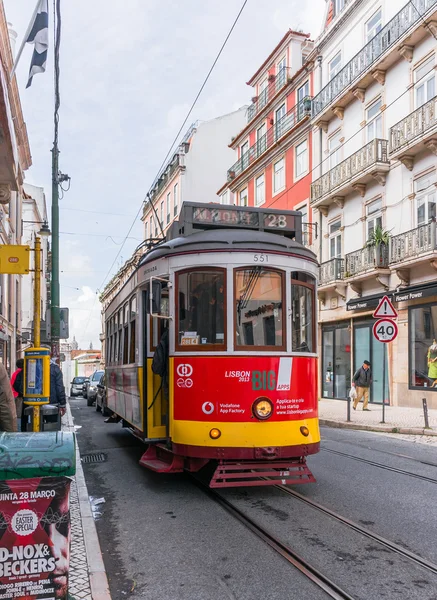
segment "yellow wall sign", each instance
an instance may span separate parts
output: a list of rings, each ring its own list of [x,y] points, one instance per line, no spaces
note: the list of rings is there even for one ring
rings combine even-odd
[[[30,247],[26,245],[0,245],[0,273],[5,274],[29,274],[30,254]]]

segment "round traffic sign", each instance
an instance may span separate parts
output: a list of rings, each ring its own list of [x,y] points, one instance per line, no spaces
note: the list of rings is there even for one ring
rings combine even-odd
[[[381,342],[386,343],[392,342],[396,338],[398,334],[398,328],[396,322],[390,319],[386,318],[384,319],[380,319],[374,323],[373,328],[373,335],[375,339]]]

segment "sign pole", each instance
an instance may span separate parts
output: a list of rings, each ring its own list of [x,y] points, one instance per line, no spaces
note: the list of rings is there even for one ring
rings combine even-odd
[[[386,346],[384,343],[383,350],[383,381],[382,402],[382,419],[381,423],[385,424],[385,392],[386,370],[386,359],[387,355],[386,350]]]

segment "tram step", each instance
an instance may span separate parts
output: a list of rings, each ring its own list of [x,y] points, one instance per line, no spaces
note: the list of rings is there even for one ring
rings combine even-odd
[[[139,462],[144,467],[159,473],[179,473],[184,471],[184,462],[183,457],[177,456],[171,452],[162,447],[152,444],[142,456]]]
[[[235,462],[220,461],[210,483],[210,488],[233,487],[260,486],[271,485],[288,485],[308,483],[314,483],[316,480],[308,467],[304,458],[296,461],[273,460],[271,461],[248,461],[243,463]]]

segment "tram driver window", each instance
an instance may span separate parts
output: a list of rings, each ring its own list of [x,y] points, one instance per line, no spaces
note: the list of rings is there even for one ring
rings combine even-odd
[[[315,329],[314,312],[314,296],[315,282],[314,278],[304,273],[298,272],[292,273],[291,285],[292,319],[292,352],[315,352],[315,346],[314,333]]]
[[[185,349],[195,346],[202,346],[206,348],[212,344],[216,350],[220,347],[225,347],[225,305],[226,301],[225,280],[225,271],[221,269],[214,269],[206,270],[201,269],[179,273],[178,278],[177,296],[178,300],[178,344]]]
[[[263,347],[278,350],[285,350],[285,324],[283,320],[283,273],[257,266],[257,267],[237,270],[235,274],[235,302],[236,312],[235,316],[236,324],[235,344],[237,348]]]

